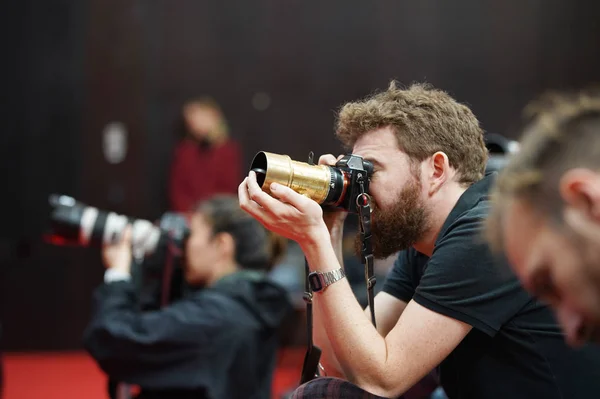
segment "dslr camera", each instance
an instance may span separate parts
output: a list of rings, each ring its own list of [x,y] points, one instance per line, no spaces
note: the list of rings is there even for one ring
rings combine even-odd
[[[183,255],[185,242],[190,234],[188,223],[184,215],[176,213],[165,213],[156,224],[146,220],[137,219],[111,212],[98,209],[79,202],[70,196],[53,194],[48,198],[51,206],[49,239],[51,243],[61,245],[74,245],[86,247],[91,246],[99,247],[119,241],[126,226],[131,223],[132,229],[132,248],[135,256],[140,256],[145,260],[152,255],[166,248],[178,256]]]
[[[373,164],[360,156],[352,154],[346,155],[338,161],[335,166],[317,165],[292,160],[289,156],[265,152],[258,152],[251,163],[251,170],[256,173],[258,183],[262,190],[270,194],[270,184],[276,182],[312,199],[321,205],[325,209],[341,209],[351,213],[358,213],[359,207],[357,201],[361,194],[369,194],[369,185],[373,170]]]

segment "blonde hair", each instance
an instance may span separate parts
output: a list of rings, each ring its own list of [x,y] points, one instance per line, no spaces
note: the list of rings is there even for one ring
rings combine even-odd
[[[488,154],[484,140],[483,132],[476,117],[468,107],[459,103],[444,91],[436,89],[427,84],[413,84],[407,89],[398,88],[393,80],[387,90],[370,96],[363,100],[345,104],[339,112],[336,129],[336,135],[346,147],[351,148],[362,135],[373,130],[390,126],[395,132],[400,149],[416,161],[421,161],[439,151],[444,152],[448,157],[450,165],[456,169],[459,177],[459,182],[468,185],[481,179],[484,175]]]
[[[207,133],[207,139],[212,143],[221,143],[227,140],[229,136],[229,129],[228,124],[221,107],[212,97],[205,96],[193,99],[189,101],[184,105],[183,110],[184,116],[189,112],[191,112],[195,109],[206,109],[212,111],[217,117],[219,121],[217,128]]]
[[[514,200],[525,200],[538,215],[547,216],[559,224],[562,220],[561,211],[563,202],[560,196],[558,187],[560,178],[567,170],[578,167],[584,167],[596,170],[600,168],[600,95],[591,91],[582,91],[577,93],[549,93],[525,107],[525,115],[529,120],[523,133],[519,152],[513,155],[505,167],[500,173],[492,192],[492,211],[486,223],[486,236],[493,249],[499,252],[502,248],[502,218],[508,203]]]

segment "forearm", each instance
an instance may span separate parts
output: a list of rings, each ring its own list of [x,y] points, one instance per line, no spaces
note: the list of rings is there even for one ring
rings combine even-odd
[[[343,223],[338,225],[334,225],[330,230],[330,241],[334,250],[337,259],[341,267],[344,267],[343,256]]]
[[[376,330],[357,301],[346,279],[344,279],[328,287],[324,292],[316,294],[317,298],[315,302],[320,318],[319,323],[323,326],[341,369],[345,375],[347,379],[366,389],[379,391],[386,387],[385,370],[387,355],[387,349],[385,340]],[[340,267],[333,247],[329,245],[317,244],[306,244],[302,247],[312,269],[323,272],[333,270]]]
[[[319,347],[322,351],[321,360],[320,362],[323,367],[326,376],[333,377],[345,378],[344,374],[336,357],[326,332],[324,325],[325,318],[323,317],[321,309],[317,303],[319,300],[319,295],[313,296],[313,332],[315,345]],[[340,226],[333,225],[330,229],[331,243],[339,263],[343,268],[343,248],[342,246],[343,224]]]
[[[129,339],[131,322],[135,315],[135,302],[133,290],[130,282],[122,281],[103,285],[97,289],[94,295],[94,310],[93,315],[84,335],[84,344],[86,348],[95,359],[101,362],[107,359],[114,359],[123,356],[129,356],[132,341]]]
[[[93,319],[85,330],[84,346],[105,372],[114,377],[132,382],[141,381],[137,378],[147,374],[149,367],[157,371],[162,376],[175,375],[199,363],[201,358],[210,358],[216,341],[216,331],[222,331],[221,322],[217,317],[204,317],[198,305],[192,301],[179,301],[157,311],[138,312],[132,287],[127,286],[131,283],[119,282],[102,286],[97,293],[97,304]],[[228,314],[220,309],[220,314]],[[196,337],[191,341],[190,336]]]
[[[136,305],[138,298],[130,278],[123,278],[121,273],[115,273],[111,274],[107,272],[104,277],[105,283],[98,287],[94,293],[93,299],[94,303],[94,319],[113,318],[115,314],[119,314],[124,312],[133,314],[137,310]],[[111,278],[116,275],[118,278]],[[111,272],[116,270],[108,270]]]
[[[319,299],[319,295],[315,295],[313,298],[313,337],[315,345],[319,347],[322,351],[320,362],[324,370],[324,375],[330,377],[346,378],[338,361],[328,337],[327,332],[324,325],[325,319],[322,314],[321,308],[318,304]]]

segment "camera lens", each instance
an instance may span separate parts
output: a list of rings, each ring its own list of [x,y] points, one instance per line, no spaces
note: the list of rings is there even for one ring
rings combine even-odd
[[[69,241],[79,241],[79,228],[84,209],[78,206],[57,206],[53,211],[51,215],[51,227],[56,235],[60,236]]]
[[[266,177],[266,171],[265,169],[257,168],[253,168],[252,171],[254,171],[256,175],[257,182],[261,187]]]
[[[333,167],[329,167],[330,171],[330,180],[328,193],[323,205],[336,206],[343,202],[346,191],[347,186],[346,182],[345,175],[340,169]]]
[[[56,239],[55,242],[64,242],[84,246],[94,246],[98,247],[118,241],[127,224],[132,224],[132,245],[147,254],[151,253],[156,249],[162,233],[160,229],[151,222],[97,209],[78,202],[71,197],[53,194],[48,198],[52,209],[50,216],[50,233],[49,238]]]
[[[259,152],[255,157],[252,163],[251,170],[255,172],[258,185],[262,187],[265,181],[267,172],[267,155],[263,152]]]

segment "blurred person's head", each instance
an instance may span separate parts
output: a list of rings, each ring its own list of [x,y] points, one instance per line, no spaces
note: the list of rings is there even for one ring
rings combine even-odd
[[[487,237],[495,250],[503,251],[525,287],[531,292],[553,306],[571,344],[578,344],[588,339],[598,339],[594,327],[600,325],[600,97],[586,92],[572,95],[549,95],[525,109],[531,118],[523,133],[520,151],[513,155],[499,176],[493,194],[493,209],[487,225]]]
[[[287,241],[281,237],[269,232],[256,220],[241,209],[236,196],[228,195],[217,195],[199,204],[190,219],[190,235],[186,243],[185,252],[185,279],[192,286],[210,285],[222,277],[243,269],[248,270],[267,271],[282,257],[286,247]]]
[[[369,188],[374,204],[372,232],[373,251],[376,258],[386,258],[400,250],[416,245],[433,233],[432,229],[448,216],[449,210],[444,215],[442,210],[452,206],[449,198],[457,198],[469,185],[483,178],[488,154],[484,141],[483,134],[477,119],[468,107],[459,103],[445,92],[423,84],[415,84],[406,89],[399,88],[392,81],[388,89],[357,102],[352,102],[343,106],[338,115],[336,134],[345,146],[374,164],[374,172]]]
[[[209,97],[203,97],[187,102],[183,108],[183,115],[187,132],[194,139],[202,143],[211,145],[220,143],[224,141],[228,138],[228,129],[225,117],[218,103]]]

